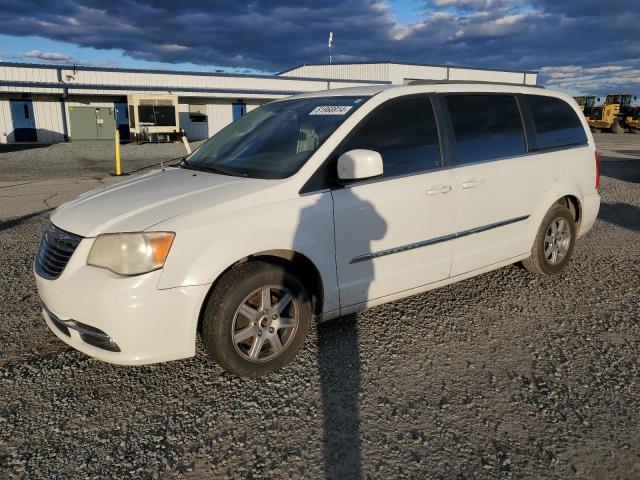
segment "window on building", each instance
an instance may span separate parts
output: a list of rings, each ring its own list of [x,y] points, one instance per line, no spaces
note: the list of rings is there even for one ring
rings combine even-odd
[[[537,150],[563,147],[568,146],[587,144],[587,138],[582,123],[573,108],[565,102],[557,98],[538,95],[527,95],[526,98],[534,120],[537,140]]]
[[[156,126],[176,126],[176,110],[175,106],[155,105],[157,106],[149,105],[140,105],[138,108],[139,125]]]
[[[353,149],[365,149],[377,151],[383,157],[384,177],[392,177],[416,173],[439,167],[441,162],[438,132],[431,102],[427,97],[407,97],[387,102],[374,110],[359,124],[340,150],[343,153]]]
[[[503,158],[520,155],[526,153],[526,145],[520,113],[514,96],[508,95],[471,95],[449,95],[446,99],[452,122],[455,139],[455,155],[454,162],[458,164],[464,164]]]
[[[206,105],[202,104],[189,104],[189,118],[190,122],[195,123],[203,123],[207,122]]]

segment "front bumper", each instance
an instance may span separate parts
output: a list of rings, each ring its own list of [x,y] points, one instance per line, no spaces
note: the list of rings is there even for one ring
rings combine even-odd
[[[54,280],[47,280],[35,274],[36,283],[43,306],[43,315],[48,326],[57,337],[74,348],[95,358],[111,363],[129,365],[154,363],[189,357],[195,355],[195,339],[200,309],[210,285],[204,285],[163,289],[156,288],[162,270],[132,277],[125,277],[113,274],[107,270],[86,265],[86,259],[93,239],[83,239],[60,277]]]

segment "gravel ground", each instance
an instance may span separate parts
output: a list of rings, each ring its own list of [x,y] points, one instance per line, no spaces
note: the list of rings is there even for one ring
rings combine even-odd
[[[17,221],[0,217],[0,346],[0,478],[397,478],[640,478],[640,157],[615,153],[640,147],[625,135],[630,146],[598,136],[603,145],[602,212],[593,230],[578,243],[573,261],[559,277],[540,277],[514,266],[313,328],[296,363],[264,379],[242,380],[225,373],[200,352],[192,359],[151,366],[120,367],[98,362],[66,347],[48,331],[41,318],[30,267],[34,250],[46,221],[43,215]]]
[[[115,171],[115,149],[112,142],[104,143],[87,143],[83,144],[65,143],[48,145],[34,144],[26,144],[0,145],[0,181],[10,181],[35,180],[68,177],[89,177],[102,176]],[[123,172],[132,172],[152,166],[158,165],[161,161],[174,163],[186,153],[183,143],[159,144],[147,143],[149,144],[127,144],[121,146],[121,159]],[[192,149],[197,148],[202,142],[191,142]]]

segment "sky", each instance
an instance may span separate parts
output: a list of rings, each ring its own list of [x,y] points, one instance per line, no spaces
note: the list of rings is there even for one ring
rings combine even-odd
[[[202,0],[187,2],[163,0],[0,0],[0,60],[45,63],[247,73],[273,73],[305,63],[319,63],[328,61],[327,34],[332,30],[334,37],[333,59],[337,62],[362,61],[397,61],[539,71],[541,84],[573,93],[603,94],[622,91],[640,95],[640,0],[414,0],[258,0],[250,1]]]

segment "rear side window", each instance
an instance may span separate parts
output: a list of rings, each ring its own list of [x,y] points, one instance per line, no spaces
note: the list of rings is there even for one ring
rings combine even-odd
[[[537,146],[536,150],[565,147],[586,144],[587,138],[583,126],[572,107],[562,100],[551,97],[532,95],[527,95],[526,97],[534,120],[537,142]]]
[[[514,96],[508,95],[453,95],[445,97],[450,114],[455,138],[455,164],[464,164],[490,160],[526,154],[526,145],[520,113]]]
[[[374,110],[357,126],[340,151],[345,152],[354,149],[367,149],[377,151],[383,157],[384,177],[391,177],[416,173],[439,167],[441,162],[438,132],[431,102],[427,97],[409,97],[396,100],[392,100]]]

